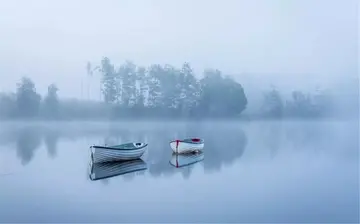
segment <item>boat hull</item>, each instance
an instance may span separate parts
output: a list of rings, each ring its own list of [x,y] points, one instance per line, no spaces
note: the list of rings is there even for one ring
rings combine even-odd
[[[93,162],[96,163],[106,162],[121,161],[131,160],[138,159],[143,155],[146,149],[145,147],[137,149],[131,150],[123,150],[104,148],[98,148],[95,147],[91,148],[91,157]]]
[[[89,178],[93,181],[112,177],[122,175],[147,169],[147,165],[144,161],[140,159],[136,159],[136,160],[123,161],[119,162],[113,162],[95,163],[91,163],[90,166]]]
[[[201,150],[200,152],[191,153],[183,154],[173,154],[170,161],[168,162],[172,165],[177,168],[188,166],[199,162],[203,160],[204,160],[204,154]]]
[[[170,146],[172,149],[174,153],[179,153],[179,154],[183,153],[187,153],[199,151],[202,151],[204,147],[204,143],[193,143],[178,141],[172,141],[171,143],[170,141]]]

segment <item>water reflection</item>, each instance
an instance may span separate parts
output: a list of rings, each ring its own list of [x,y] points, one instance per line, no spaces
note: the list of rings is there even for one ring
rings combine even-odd
[[[201,165],[203,165],[204,156],[204,152],[197,152],[199,153],[178,154],[173,154],[169,162],[173,169],[171,169],[172,173],[181,173],[182,177],[186,180],[189,179],[195,167],[197,167]],[[170,176],[170,173],[167,175]]]
[[[169,144],[170,141],[177,138],[182,139],[192,137],[199,137],[199,136],[205,140],[205,144],[203,152],[207,155],[202,163],[204,167],[204,172],[220,171],[224,164],[230,164],[243,155],[247,144],[247,138],[244,132],[240,127],[230,128],[226,128],[220,125],[212,124],[198,124],[194,123],[181,126],[174,127],[174,131],[170,131],[166,128],[157,130],[156,134],[150,135],[149,139],[153,144],[149,145],[149,161],[151,161],[149,165],[149,172],[154,177],[171,176],[179,172],[179,171],[168,163],[172,156],[172,151]],[[192,169],[186,169],[181,171],[184,178],[191,175]],[[219,132],[221,129],[221,135]]]
[[[22,165],[26,165],[33,159],[35,151],[41,144],[41,135],[39,130],[33,127],[29,126],[30,127],[26,127],[19,130],[15,133],[16,137],[16,150],[18,158],[20,158],[21,162]]]
[[[303,150],[307,149],[318,150],[323,150],[332,146],[333,141],[329,141],[329,139],[333,139],[338,137],[337,132],[339,133],[339,127],[337,123],[329,122],[318,122],[318,125],[313,125],[313,123],[309,121],[305,122],[292,122],[286,126],[285,134],[285,138],[292,143],[291,147],[297,150]]]
[[[172,153],[169,142],[175,138],[185,138],[195,136],[199,136],[205,139],[205,145],[204,150],[207,158],[203,161],[205,172],[212,171],[219,171],[223,164],[232,164],[236,159],[241,157],[247,144],[247,139],[243,130],[238,127],[229,129],[222,126],[202,124],[197,124],[160,125],[153,125],[150,129],[140,125],[136,126],[130,124],[121,126],[117,125],[108,126],[104,131],[104,128],[94,129],[84,128],[80,130],[65,126],[46,126],[38,125],[22,127],[17,127],[7,130],[8,134],[15,135],[17,154],[21,161],[21,165],[27,165],[34,157],[35,150],[40,147],[43,139],[49,158],[56,158],[59,142],[68,141],[72,142],[81,138],[90,139],[101,144],[117,144],[123,142],[129,142],[140,141],[149,143],[148,149],[142,158],[148,165],[148,171],[152,177],[171,176],[178,172],[169,163]],[[82,144],[82,146],[76,145],[87,150],[88,145]],[[132,179],[133,175],[125,175],[127,180]],[[221,129],[221,135],[218,134]],[[129,125],[132,129],[128,129]]]
[[[201,161],[204,160],[204,152],[200,151],[202,152],[193,153],[181,154],[173,154],[169,162],[172,165],[177,168],[179,168],[192,165]]]
[[[137,160],[125,161],[117,162],[95,163],[90,163],[89,176],[89,177],[92,181],[97,180],[104,179],[121,175],[133,173],[139,171],[145,170],[147,169],[147,165],[144,161],[140,159],[135,159]],[[127,175],[125,176],[134,177],[131,175]],[[139,173],[142,174],[144,173]]]
[[[247,136],[241,127],[242,123],[150,123],[140,123],[134,124],[130,122],[122,124],[100,125],[96,127],[74,124],[34,125],[24,125],[12,126],[1,128],[0,143],[8,145],[15,142],[16,153],[23,166],[27,165],[34,158],[36,149],[40,147],[43,141],[45,147],[50,158],[56,158],[58,148],[58,144],[66,141],[71,142],[81,139],[89,140],[93,143],[97,141],[98,144],[116,144],[126,142],[146,142],[150,145],[142,158],[148,165],[148,171],[152,177],[171,176],[177,172],[169,163],[172,153],[169,143],[172,139],[179,138],[200,137],[205,140],[204,152],[207,158],[202,162],[205,172],[215,172],[220,170],[224,164],[231,164],[242,156],[248,144],[248,140]],[[257,123],[253,135],[257,135],[252,141],[259,141],[265,147],[269,148],[272,157],[276,156],[277,152],[279,148],[284,148],[284,144],[291,143],[291,148],[305,148],[309,146],[315,147],[321,149],[325,149],[333,143],[327,139],[333,139],[336,135],[331,131],[335,129],[331,123],[289,122],[284,124],[276,122],[270,122],[268,123]],[[88,142],[86,143],[76,143],[76,147],[84,148],[88,149]],[[132,179],[131,174],[125,178]]]
[[[269,149],[270,153],[270,157],[272,158],[276,157],[277,154],[282,142],[282,134],[283,129],[281,121],[279,122],[268,122],[261,126],[261,127],[257,132],[258,139],[261,139],[261,142],[263,142],[263,146],[262,147]]]
[[[17,165],[20,171],[7,178],[1,178],[0,205],[1,209],[0,216],[2,221],[12,220],[34,222],[68,221],[95,222],[101,221],[108,222],[152,220],[152,222],[173,221],[189,222],[189,217],[198,222],[220,221],[225,217],[227,222],[261,222],[265,220],[276,222],[292,221],[315,222],[320,220],[327,221],[358,221],[359,208],[358,195],[358,145],[359,133],[352,130],[353,126],[314,122],[310,123],[285,122],[281,124],[274,122],[251,122],[244,124],[240,122],[191,124],[161,123],[131,124],[115,123],[111,125],[87,125],[69,122],[65,124],[8,126],[0,128],[0,159],[5,158],[6,162]],[[118,143],[129,141],[139,141],[148,143],[147,152],[142,161],[148,169],[137,170],[130,166],[128,174],[122,163],[99,167],[89,165],[88,150],[89,145],[103,141]],[[177,159],[179,166],[194,163],[180,168],[170,165],[175,163],[169,141],[177,138],[200,137],[205,139],[204,159],[198,162],[189,158]],[[165,189],[173,189],[183,183],[183,179],[187,180],[185,185],[175,194]],[[113,198],[119,191],[120,186],[125,193],[119,198]],[[209,178],[206,172],[220,172]],[[235,168],[223,167],[236,162]],[[322,153],[314,153],[311,149],[319,149]],[[90,179],[102,179],[92,183]],[[226,209],[222,208],[224,203],[228,205]],[[123,181],[132,181],[129,185]],[[26,184],[27,190],[22,189]]]
[[[55,158],[56,156],[57,147],[57,143],[59,138],[59,132],[56,130],[51,129],[45,132],[45,144],[47,149],[48,155],[51,158]]]

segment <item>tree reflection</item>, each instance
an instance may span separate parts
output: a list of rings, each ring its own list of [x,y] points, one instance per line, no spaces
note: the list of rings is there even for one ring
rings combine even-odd
[[[292,148],[299,150],[322,150],[327,149],[332,147],[335,139],[337,139],[337,135],[335,135],[336,131],[338,127],[332,125],[331,123],[318,121],[314,122],[315,121],[297,121],[295,122],[290,122],[286,125],[286,129],[285,133],[286,139],[292,144]]]
[[[38,128],[30,126],[29,126],[16,131],[17,140],[16,145],[17,156],[21,159],[21,164],[25,166],[26,165],[33,159],[35,150],[41,145],[41,134]]]
[[[271,158],[275,158],[281,146],[283,134],[283,124],[281,121],[277,121],[273,122],[274,121],[265,121],[267,122],[262,122],[258,129],[257,130],[256,135],[257,133],[258,138],[262,140],[262,145],[260,146],[269,149]]]
[[[69,128],[65,125],[61,125],[62,128],[29,126],[24,127],[10,131],[15,133],[17,154],[23,165],[28,164],[34,156],[34,152],[41,144],[41,138],[43,137],[47,152],[50,158],[55,158],[57,154],[57,142],[61,139],[69,139],[74,140],[85,136],[94,139],[103,139],[103,144],[119,144],[127,142],[144,142],[148,143],[147,150],[142,159],[148,164],[148,168],[147,172],[153,177],[170,176],[180,172],[184,178],[189,178],[195,166],[203,166],[206,172],[216,172],[220,170],[224,164],[232,164],[237,159],[241,157],[247,145],[247,137],[240,127],[240,123],[235,124],[207,123],[185,123],[180,122],[158,123],[154,122],[146,124],[146,127],[140,123],[136,125],[130,122],[121,125],[115,124],[111,125],[107,130],[101,129],[92,129],[88,127],[78,128]],[[185,169],[179,169],[172,167],[169,163],[172,153],[169,142],[174,139],[190,138],[188,137],[197,137],[205,139],[205,149],[204,147],[205,158],[203,161]],[[137,175],[128,175],[124,178],[131,180],[137,176]]]
[[[149,165],[149,172],[152,177],[170,176],[180,172],[185,179],[189,179],[194,166],[202,164],[204,165],[205,172],[218,171],[220,170],[223,164],[232,164],[237,159],[241,157],[247,144],[247,137],[241,128],[232,126],[228,127],[221,125],[212,125],[206,124],[202,125],[196,124],[190,124],[183,126],[175,126],[171,128],[168,126],[160,129],[156,129],[152,132],[148,133],[149,144],[148,149],[148,156],[147,160]],[[205,159],[200,163],[192,164],[188,168],[180,169],[172,167],[169,163],[172,153],[169,142],[175,138],[186,138],[188,137],[199,137],[205,139],[205,148],[204,146]]]
[[[219,124],[217,125],[212,125],[210,128],[209,125],[204,126],[203,132],[200,136],[205,139],[205,143],[204,152],[205,153],[204,166],[205,172],[218,171],[220,170],[223,164],[227,164],[231,165],[234,161],[242,156],[246,147],[247,143],[247,139],[246,135],[240,127],[235,127],[231,125],[228,127]],[[194,130],[199,131],[199,129],[191,129]]]
[[[57,142],[59,138],[59,133],[57,130],[49,129],[45,132],[45,144],[47,149],[48,155],[51,158],[55,158],[57,154]]]
[[[203,165],[206,172],[216,172],[220,170],[224,164],[231,164],[243,154],[247,144],[247,138],[244,132],[239,126],[204,123],[203,124],[195,123],[178,123],[174,122],[164,125],[155,126],[149,130],[140,130],[133,126],[129,130],[125,125],[123,128],[111,129],[105,137],[105,142],[111,140],[111,144],[119,144],[127,142],[143,141],[147,140],[148,145],[146,155],[144,159],[148,165],[148,173],[155,178],[164,176],[169,177],[180,172],[184,179],[188,179],[191,175],[195,166]],[[205,139],[205,145],[204,149],[205,157],[203,161],[181,168],[175,168],[168,163],[172,155],[172,151],[169,144],[170,141],[176,138],[187,138],[189,137],[199,137]],[[135,175],[125,175],[126,180],[132,180]]]

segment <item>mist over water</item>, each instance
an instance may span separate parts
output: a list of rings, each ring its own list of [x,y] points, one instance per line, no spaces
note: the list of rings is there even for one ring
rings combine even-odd
[[[30,122],[26,123],[2,122],[0,130],[0,222],[125,222],[129,221],[140,222],[280,222],[359,222],[359,184],[358,121],[297,121],[215,122],[134,122]],[[135,141],[147,142],[149,146],[143,159],[147,166],[146,170],[94,181],[89,180],[89,146],[93,144],[114,144]],[[180,168],[170,166],[171,152],[169,141],[175,138],[184,138],[193,136],[205,138],[204,161]]]
[[[359,1],[299,0],[286,1],[282,0],[172,1],[157,0],[147,1],[55,1],[35,0],[29,1],[3,0],[0,9],[0,168],[0,222],[271,222],[280,223],[299,222],[359,222],[359,86],[358,29]],[[98,166],[90,163],[89,146],[95,144],[119,144],[127,142],[144,142],[149,144],[142,160],[134,163]],[[196,162],[180,169],[170,165],[173,157],[169,144],[170,140],[194,137],[203,138],[205,142],[204,160],[195,162],[196,157],[180,157],[179,164]],[[133,170],[144,165],[147,169],[97,180],[92,177],[105,177]]]

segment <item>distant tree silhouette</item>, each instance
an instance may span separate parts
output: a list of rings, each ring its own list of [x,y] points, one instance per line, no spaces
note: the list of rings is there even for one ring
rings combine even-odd
[[[274,88],[273,89],[264,93],[263,103],[262,106],[261,113],[266,117],[274,118],[278,118],[282,117],[284,110],[284,104],[283,102],[280,94],[279,91]]]
[[[12,118],[31,119],[36,117],[41,118],[66,120],[71,119],[101,119],[105,120],[112,119],[180,119],[237,118],[242,116],[248,105],[248,99],[242,85],[231,77],[224,75],[218,69],[206,69],[201,76],[195,74],[190,64],[186,62],[179,68],[170,65],[153,64],[147,67],[137,65],[128,60],[116,67],[109,58],[105,57],[93,68],[89,62],[85,68],[88,75],[92,77],[94,70],[99,77],[103,102],[72,99],[59,99],[58,95],[59,89],[55,84],[50,84],[43,100],[36,90],[34,82],[30,78],[24,77],[19,82],[15,93],[0,93],[0,119]],[[327,116],[334,116],[336,110],[333,98],[334,94],[324,90],[311,94],[296,90],[292,92],[291,96],[286,98],[279,93],[281,92],[273,87],[264,93],[261,108],[246,115],[249,119],[263,117],[278,119],[289,117],[308,118],[319,118]]]
[[[59,115],[59,103],[58,94],[57,96],[58,89],[56,85],[54,84],[50,84],[52,85],[49,85],[47,94],[44,100],[44,113],[45,117],[52,118],[57,118]]]
[[[25,117],[27,118],[32,117],[36,117],[39,113],[39,112],[41,97],[36,91],[35,85],[33,81],[29,78],[25,77],[23,77],[20,83],[17,84],[16,101],[17,111],[17,115],[21,117]]]
[[[9,94],[0,93],[0,118],[13,118],[15,115],[17,111],[16,104],[16,94],[13,93]]]

